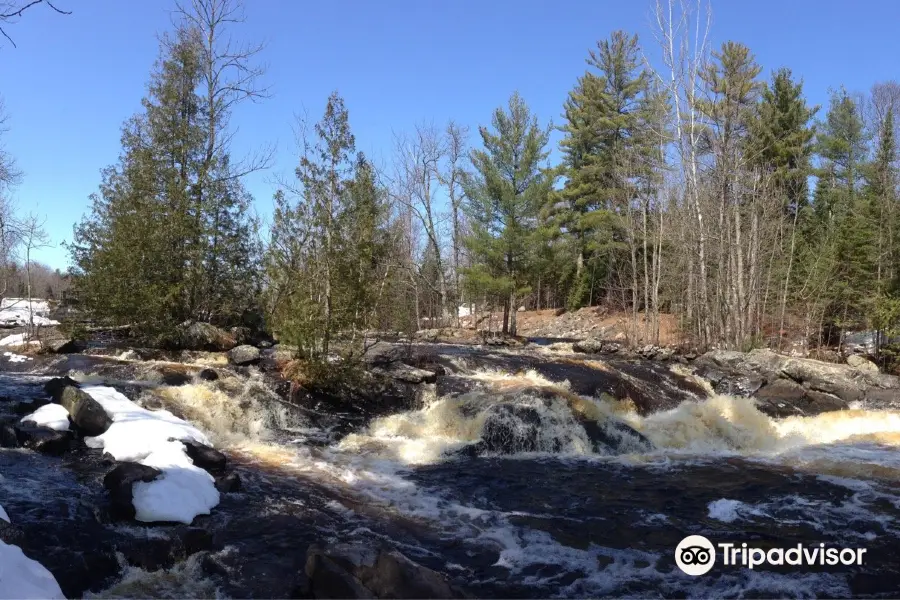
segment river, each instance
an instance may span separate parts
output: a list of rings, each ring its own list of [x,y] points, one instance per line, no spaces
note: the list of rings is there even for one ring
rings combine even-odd
[[[293,406],[275,394],[260,375],[232,374],[212,383],[195,379],[175,387],[139,374],[151,364],[133,360],[118,372],[91,360],[21,366],[0,376],[0,410],[10,416],[18,400],[42,396],[41,386],[49,376],[71,370],[84,379],[120,373],[113,385],[149,405],[163,405],[193,421],[227,454],[244,483],[241,492],[223,495],[221,504],[193,524],[211,536],[202,553],[171,553],[171,538],[185,535],[185,527],[111,522],[102,512],[106,494],[99,482],[112,463],[86,448],[57,458],[19,449],[0,449],[0,502],[27,535],[22,548],[52,571],[69,596],[95,572],[87,597],[287,597],[298,594],[307,548],[312,544],[351,543],[395,548],[477,597],[888,597],[900,595],[900,453],[900,410],[882,406],[776,419],[757,411],[753,399],[710,394],[700,382],[677,384],[668,365],[625,366],[543,351],[496,351],[491,362],[474,350],[444,350],[447,375],[436,384],[421,385],[414,405],[363,418],[319,405]],[[675,547],[687,535],[703,535],[713,542],[774,548],[807,546],[866,548],[863,565],[731,566],[718,562],[708,574],[692,578],[675,566]],[[659,394],[676,395],[677,404],[664,410],[643,411],[638,400],[586,394],[584,382],[641,367],[652,371]]]

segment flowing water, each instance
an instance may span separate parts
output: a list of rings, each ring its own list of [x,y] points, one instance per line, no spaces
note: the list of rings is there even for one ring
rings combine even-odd
[[[136,566],[127,554],[177,532],[177,527],[112,524],[96,513],[105,493],[98,481],[109,467],[97,457],[46,457],[22,450],[0,450],[0,504],[29,531],[58,537],[69,549],[36,556],[61,578],[76,546],[102,538],[117,549],[117,580],[93,587],[95,597],[290,596],[311,543],[348,542],[395,547],[414,560],[441,572],[475,596],[505,597],[670,596],[774,597],[900,596],[900,453],[900,410],[853,410],[777,420],[756,411],[752,399],[705,395],[697,385],[677,407],[647,414],[628,400],[579,393],[561,377],[549,378],[535,370],[509,371],[479,368],[458,360],[454,377],[467,383],[455,392],[441,393],[441,386],[426,386],[417,409],[387,414],[348,428],[345,417],[320,406],[288,406],[256,375],[167,387],[157,382],[127,383],[128,392],[149,406],[163,405],[191,420],[227,451],[245,483],[242,493],[225,495],[219,507],[196,523],[214,535],[215,547],[162,570]],[[709,574],[692,578],[676,568],[673,551],[680,540],[695,533],[717,542],[746,542],[766,548],[805,545],[867,548],[863,566],[730,567],[718,563]],[[41,376],[5,374],[0,395],[15,398],[40,397]]]

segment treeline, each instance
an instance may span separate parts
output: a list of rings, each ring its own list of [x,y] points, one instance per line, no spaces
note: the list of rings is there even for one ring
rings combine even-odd
[[[187,320],[268,328],[310,358],[328,354],[338,336],[343,348],[373,332],[459,324],[459,306],[503,310],[502,332],[515,333],[517,309],[605,305],[631,314],[630,342],[658,343],[660,313],[678,315],[686,341],[699,347],[781,345],[799,336],[812,344],[835,341],[846,329],[875,328],[890,336],[900,320],[896,126],[900,84],[878,82],[867,95],[835,89],[826,108],[807,104],[801,77],[782,67],[765,77],[750,49],[734,41],[707,48],[709,13],[675,4],[657,4],[655,26],[662,57],[660,65],[649,65],[637,36],[618,31],[588,52],[586,70],[562,100],[560,164],[549,162],[551,123],[535,115],[516,92],[473,134],[457,123],[417,125],[411,133],[396,136],[388,167],[380,168],[358,151],[344,99],[332,93],[320,121],[300,123],[301,143],[295,177],[279,186],[271,231],[261,233],[241,177],[267,165],[266,156],[240,163],[230,159],[229,115],[237,102],[264,97],[254,63],[259,47],[234,47],[228,40],[240,8],[229,0],[196,0],[182,8],[175,32],[164,39],[141,112],[124,125],[120,161],[109,168],[71,247],[79,298],[101,318],[160,331]]]

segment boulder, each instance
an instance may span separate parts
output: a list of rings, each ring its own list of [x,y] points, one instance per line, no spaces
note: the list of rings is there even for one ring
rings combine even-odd
[[[59,354],[73,354],[82,352],[87,348],[87,344],[84,341],[70,338],[60,338],[42,342],[43,348],[52,353]]]
[[[73,423],[85,436],[98,436],[105,432],[113,422],[111,418],[99,402],[94,399],[88,394],[76,386],[68,385],[60,389],[54,400],[67,409]]]
[[[386,376],[403,382],[415,384],[424,383],[434,383],[437,377],[435,372],[417,368],[403,363],[393,363],[387,368],[378,368],[372,369],[372,372]]]
[[[133,462],[120,462],[111,471],[107,473],[103,480],[104,486],[109,492],[111,506],[110,513],[113,518],[120,519],[133,519],[135,515],[132,492],[133,485],[137,482],[150,482],[160,475],[161,471],[152,467]]]
[[[239,366],[254,364],[259,362],[260,358],[260,353],[259,349],[253,346],[246,345],[242,345],[231,349],[228,353],[228,359],[230,363]]]
[[[48,396],[54,399],[58,403],[58,399],[61,394],[63,389],[70,386],[79,387],[79,383],[68,376],[65,377],[53,378],[46,382],[44,386],[44,390]]]
[[[71,431],[57,431],[46,427],[36,426],[32,424],[25,423],[15,427],[16,435],[17,440],[20,446],[34,450],[43,453],[57,456],[61,455],[71,448],[72,436]]]
[[[871,373],[878,373],[879,371],[878,366],[863,356],[853,354],[847,357],[846,361],[849,366],[860,371]]]
[[[198,375],[199,379],[206,381],[217,381],[220,377],[218,372],[214,370],[209,368],[205,368],[200,371]]]
[[[174,337],[172,345],[184,350],[209,351],[227,351],[232,349],[238,344],[232,334],[209,323],[197,322],[185,322],[179,326]]]
[[[491,408],[484,422],[481,439],[478,445],[478,452],[490,452],[502,454],[513,454],[521,452],[550,451],[558,451],[560,448],[542,448],[540,434],[542,426],[541,417],[536,408],[513,404],[498,404]]]
[[[573,343],[572,347],[574,352],[583,353],[588,353],[590,354],[602,352],[603,345],[603,341],[598,339],[592,339],[581,340]]]
[[[321,599],[370,599],[375,597],[370,591],[363,587],[360,581],[346,569],[324,554],[316,547],[311,547],[308,551],[305,572],[309,582],[309,590],[314,598]]]
[[[390,598],[407,599],[424,598],[441,599],[466,598],[465,594],[447,581],[443,575],[413,561],[395,549],[374,549],[352,544],[339,544],[324,550],[316,546],[311,547],[307,553],[306,573],[312,594],[315,598]]]
[[[203,469],[212,474],[220,474],[225,470],[227,463],[227,457],[221,452],[211,447],[200,444],[190,440],[179,440],[184,444],[188,457],[192,460],[193,464]]]
[[[866,404],[873,408],[897,408],[900,403],[900,390],[892,389],[869,389],[865,394],[865,400]]]
[[[848,403],[837,396],[826,392],[817,391],[813,390],[809,390],[806,395],[810,402],[810,406],[811,410],[817,413],[841,410],[848,409]]]
[[[792,381],[784,379],[778,379],[758,389],[757,398],[765,400],[796,402],[802,399],[806,394],[806,390],[800,385]]]

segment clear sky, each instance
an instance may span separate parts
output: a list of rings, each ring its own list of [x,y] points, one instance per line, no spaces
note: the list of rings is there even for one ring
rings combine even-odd
[[[263,56],[273,97],[262,104],[242,106],[233,121],[239,128],[232,154],[239,156],[263,144],[277,144],[276,162],[271,170],[246,180],[261,217],[270,216],[275,176],[290,173],[297,159],[291,127],[295,114],[305,110],[318,119],[328,94],[336,89],[344,96],[359,149],[386,163],[394,133],[408,130],[422,120],[443,124],[449,117],[473,127],[489,122],[491,111],[517,89],[543,121],[560,121],[562,102],[585,66],[586,51],[617,28],[637,33],[653,59],[656,55],[650,22],[651,1],[549,0],[247,0],[247,23],[235,34],[240,38],[268,43]],[[73,225],[88,208],[88,196],[98,188],[100,169],[117,161],[121,124],[138,109],[158,49],[156,34],[169,28],[172,4],[167,0],[55,0],[74,14],[63,17],[42,6],[31,9],[18,23],[7,28],[18,46],[0,45],[0,91],[10,117],[11,131],[1,140],[25,175],[14,196],[20,208],[45,215],[54,246],[41,251],[37,258],[55,267],[67,268],[68,255],[59,243],[71,238]],[[829,88],[843,84],[851,91],[866,91],[875,82],[900,77],[900,1],[763,0],[743,1],[713,0],[712,41],[717,45],[728,39],[748,44],[767,74],[783,65],[803,77],[809,102],[826,105]]]

